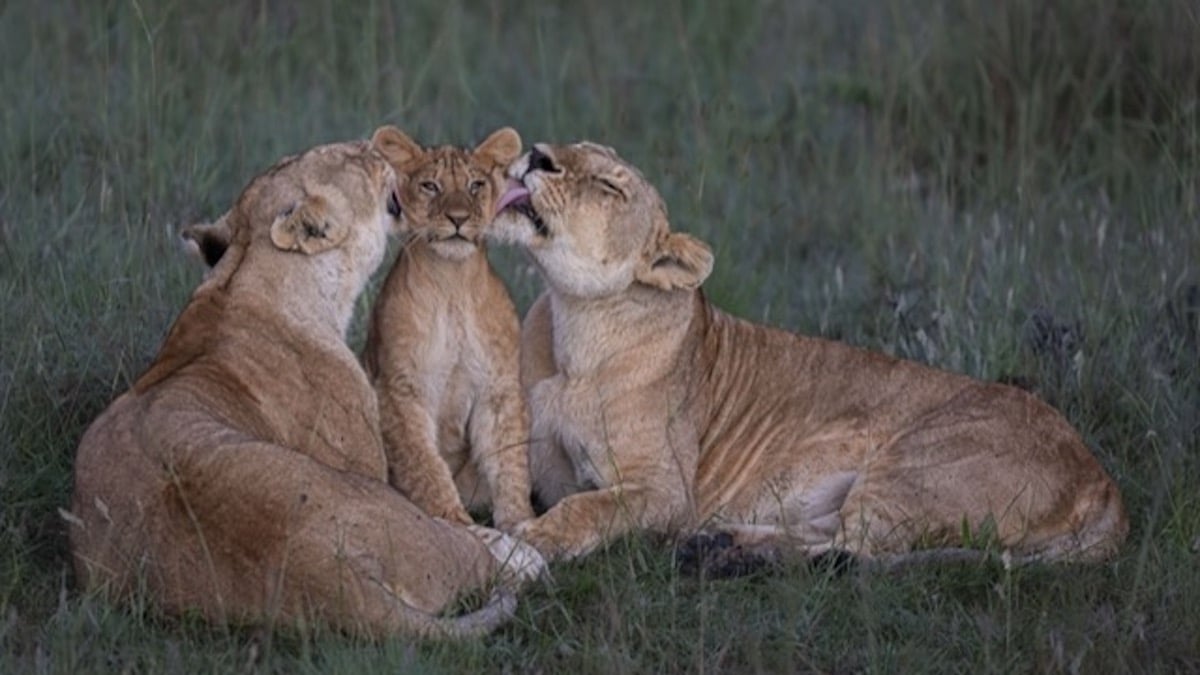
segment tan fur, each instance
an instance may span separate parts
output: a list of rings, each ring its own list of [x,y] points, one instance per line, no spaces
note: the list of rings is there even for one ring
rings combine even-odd
[[[317,620],[344,630],[374,635],[466,636],[485,633],[512,615],[515,583],[538,572],[540,556],[497,531],[448,523],[426,515],[388,485],[375,395],[344,338],[357,296],[384,256],[387,235],[399,225],[388,205],[395,188],[394,171],[374,148],[363,142],[323,146],[284,160],[251,182],[228,214],[212,225],[188,228],[192,241],[215,236],[210,260],[218,261],[177,319],[150,368],[89,427],[76,455],[70,535],[71,548],[80,585],[123,599],[142,594],[168,613],[195,612],[216,622],[294,623]],[[462,593],[489,589],[498,573],[504,581],[485,608],[460,618],[439,617]]]
[[[653,187],[609,148],[586,143],[568,146],[538,146],[509,169],[528,188],[530,212],[507,208],[492,225],[496,237],[523,245],[547,281],[548,290],[531,308],[522,327],[522,376],[532,414],[531,462],[535,492],[554,507],[516,532],[548,555],[575,557],[635,528],[682,535],[702,526],[728,530],[742,544],[814,553],[836,548],[874,558],[925,547],[954,547],[990,536],[1009,553],[1027,559],[1100,560],[1115,553],[1129,528],[1117,487],[1059,412],[1025,392],[825,340],[796,335],[733,318],[712,307],[698,289],[713,264],[708,247],[686,234],[670,231],[665,208]]]
[[[393,127],[383,127],[374,134],[398,174],[408,240],[395,261],[374,308],[364,359],[379,396],[381,421],[392,484],[430,514],[465,523],[472,522],[466,509],[491,506],[496,526],[506,531],[532,516],[527,454],[528,420],[518,378],[519,318],[503,282],[491,268],[479,234],[492,218],[494,205],[505,182],[504,169],[520,154],[521,138],[510,128],[498,130],[472,151],[449,146],[423,149]]]

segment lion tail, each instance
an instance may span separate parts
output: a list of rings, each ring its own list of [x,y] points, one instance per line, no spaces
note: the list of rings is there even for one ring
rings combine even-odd
[[[432,639],[466,639],[484,637],[514,617],[517,606],[516,594],[507,589],[495,589],[483,607],[463,615],[449,617],[432,615],[410,606],[402,600],[393,596],[395,611],[390,618],[395,631]]]

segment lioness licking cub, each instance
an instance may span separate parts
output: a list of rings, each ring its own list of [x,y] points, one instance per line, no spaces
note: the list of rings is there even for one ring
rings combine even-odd
[[[151,367],[89,427],[77,450],[70,534],[71,548],[80,585],[123,599],[140,592],[167,613],[195,612],[215,622],[293,623],[313,619],[342,630],[374,635],[468,636],[485,633],[512,615],[515,584],[537,574],[543,564],[536,552],[491,529],[461,526],[428,516],[388,485],[375,395],[345,338],[355,301],[384,255],[387,235],[398,228],[400,211],[394,172],[379,150],[364,141],[323,146],[283,160],[253,180],[224,217],[212,226],[190,231],[199,248],[215,265],[176,320]],[[461,594],[491,588],[498,576],[501,582],[489,605],[461,617],[439,617]]]
[[[1028,393],[848,346],[760,326],[726,315],[708,303],[699,288],[714,264],[709,247],[687,234],[670,231],[664,202],[637,170],[604,146],[583,143],[559,146],[538,145],[510,167],[511,187],[501,199],[492,235],[525,247],[549,287],[529,311],[522,328],[522,377],[532,416],[531,472],[536,493],[551,509],[516,532],[546,554],[574,558],[634,528],[682,535],[704,526],[728,532],[740,545],[817,554],[833,549],[871,557],[902,554],[918,546],[957,547],[963,532],[993,532],[998,546],[1025,559],[1100,560],[1115,553],[1127,533],[1127,520],[1117,487],[1061,414]]]

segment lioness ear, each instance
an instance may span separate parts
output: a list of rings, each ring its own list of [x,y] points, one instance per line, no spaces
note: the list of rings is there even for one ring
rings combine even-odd
[[[494,132],[475,148],[474,154],[490,160],[496,164],[506,166],[515,160],[521,154],[522,141],[518,133],[510,127],[504,127]]]
[[[214,267],[220,260],[229,246],[232,235],[227,220],[228,212],[212,223],[197,223],[183,228],[180,235],[185,247],[189,253],[201,259],[208,268]]]
[[[664,290],[689,289],[697,289],[711,272],[713,264],[713,256],[708,246],[700,240],[683,233],[675,232],[666,236],[635,273],[638,282]]]
[[[394,126],[386,125],[378,128],[372,136],[372,146],[379,150],[390,164],[397,166],[409,162],[423,153],[422,147]]]
[[[325,199],[316,195],[309,195],[300,202],[277,216],[270,227],[270,237],[273,244],[281,250],[299,251],[311,256],[333,248],[339,245],[348,233],[348,228],[330,217],[329,207]]]

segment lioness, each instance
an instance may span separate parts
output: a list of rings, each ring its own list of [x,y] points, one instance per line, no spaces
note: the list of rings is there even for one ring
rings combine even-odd
[[[532,517],[527,448],[528,420],[518,376],[519,317],[503,283],[490,266],[480,235],[493,216],[495,204],[505,185],[505,169],[521,152],[521,138],[511,127],[497,130],[472,151],[450,146],[424,149],[393,126],[378,128],[373,139],[397,171],[407,239],[390,272],[374,308],[363,360],[379,395],[381,423],[392,483],[429,514],[464,523],[473,522],[466,509],[491,505],[494,524],[505,531]]]
[[[251,182],[221,221],[189,232],[199,250],[216,263],[175,322],[151,367],[89,427],[76,455],[70,533],[71,548],[80,585],[122,598],[141,592],[169,613],[194,612],[214,621],[291,623],[313,618],[339,629],[378,636],[405,632],[425,636],[465,636],[486,633],[510,616],[514,606],[511,585],[539,569],[540,555],[493,530],[471,529],[427,516],[388,485],[375,395],[345,338],[356,298],[384,255],[387,235],[399,226],[395,174],[380,152],[364,141],[323,146],[283,160]],[[458,618],[437,617],[463,593],[490,587],[499,572],[506,581],[485,608]]]
[[[992,532],[1000,547],[1029,559],[1101,560],[1115,552],[1127,533],[1127,521],[1117,487],[1060,414],[1030,394],[822,339],[796,335],[730,317],[709,304],[699,288],[714,264],[709,247],[691,236],[669,230],[666,208],[653,186],[611,149],[590,143],[561,146],[537,145],[510,167],[511,187],[501,199],[491,236],[522,245],[539,268],[549,288],[527,313],[522,334],[522,376],[532,416],[531,463],[535,492],[553,507],[515,532],[548,555],[576,557],[635,527],[682,535],[701,525],[724,529],[740,543],[818,554],[833,549],[872,558],[910,551],[916,546],[955,546],[966,528],[973,534]]]

